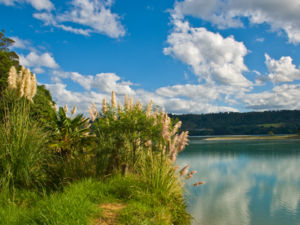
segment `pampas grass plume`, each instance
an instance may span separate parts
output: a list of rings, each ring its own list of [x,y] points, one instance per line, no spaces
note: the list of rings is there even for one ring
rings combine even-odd
[[[141,102],[139,101],[137,101],[136,104],[136,108],[140,110],[142,110],[143,106]]]
[[[24,78],[23,76],[24,82],[24,96],[28,99],[30,98],[31,94],[31,74],[29,69],[25,69]]]
[[[92,102],[92,104],[91,109],[93,114],[95,118],[98,116],[98,112],[96,106],[94,102]]]
[[[190,166],[188,165],[186,165],[186,166],[182,168],[179,172],[181,176],[185,176],[188,172],[188,170]]]
[[[17,79],[17,89],[19,97],[23,97],[24,93],[24,78],[23,80],[24,76],[25,69],[22,65],[21,69],[18,74]]]
[[[8,76],[8,87],[11,89],[16,89],[17,85],[17,72],[14,66],[12,66],[9,71]]]
[[[102,112],[105,114],[107,111],[107,105],[106,100],[107,99],[103,98],[102,103]]]
[[[53,108],[55,111],[56,113],[57,111],[57,105],[55,104],[54,103]]]
[[[112,108],[116,108],[117,106],[116,100],[116,96],[114,91],[112,91],[112,96],[111,100]]]
[[[146,116],[149,117],[151,115],[153,102],[152,103],[152,99],[148,104],[146,110]]]
[[[129,108],[129,103],[128,96],[126,93],[124,101],[124,107],[127,112]]]
[[[72,116],[73,115],[76,113],[77,109],[77,108],[78,107],[74,106],[71,112]]]
[[[128,109],[131,110],[132,110],[133,106],[133,98],[129,98]]]
[[[88,106],[88,111],[90,115],[90,118],[92,122],[95,120],[95,116],[92,109],[89,107]]]
[[[31,101],[33,101],[33,97],[36,95],[37,89],[37,82],[35,74],[31,74],[31,90],[30,95],[29,97]]]
[[[68,112],[68,108],[67,103],[64,107],[65,114],[66,113]]]

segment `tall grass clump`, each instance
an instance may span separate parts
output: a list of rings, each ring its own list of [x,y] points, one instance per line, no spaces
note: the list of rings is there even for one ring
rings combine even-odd
[[[31,121],[29,115],[31,104],[33,104],[33,98],[36,92],[36,80],[34,75],[29,70],[22,67],[18,74],[14,67],[10,69],[8,80],[8,88],[4,93],[1,100],[3,105],[4,114],[1,118],[0,129],[0,189],[2,193],[13,195],[16,188],[41,188],[47,181],[47,164],[49,161],[50,156],[47,150],[47,134],[33,121]]]
[[[118,104],[114,93],[112,93],[111,104],[107,104],[105,99],[103,100],[102,109],[99,113],[94,104],[89,109],[92,121],[94,119],[92,130],[96,134],[97,146],[95,153],[96,165],[96,172],[100,175],[107,175],[120,172],[124,174],[129,173],[138,174],[146,189],[149,193],[154,194],[159,197],[162,202],[172,204],[175,211],[172,215],[178,215],[178,218],[185,218],[180,224],[188,224],[190,220],[190,216],[185,212],[186,207],[182,191],[182,180],[175,168],[174,164],[178,153],[184,149],[188,141],[188,132],[177,133],[182,123],[179,121],[174,121],[162,110],[153,110],[152,101],[145,107],[138,101],[134,103],[132,98],[125,97],[124,105]],[[176,219],[172,218],[175,224]]]

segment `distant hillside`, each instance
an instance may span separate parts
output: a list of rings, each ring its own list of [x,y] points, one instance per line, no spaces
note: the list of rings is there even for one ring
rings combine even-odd
[[[240,113],[232,112],[226,113],[196,114],[172,115],[169,116],[173,118],[177,118],[183,122],[182,130],[189,130],[191,135],[238,135],[267,134],[272,131],[275,134],[295,134],[300,127],[300,110],[283,110],[281,111],[250,112]]]

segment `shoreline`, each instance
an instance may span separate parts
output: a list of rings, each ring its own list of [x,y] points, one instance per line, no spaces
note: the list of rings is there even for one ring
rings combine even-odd
[[[203,138],[203,140],[207,141],[211,141],[228,140],[275,140],[292,139],[300,139],[300,136],[298,135],[288,135],[270,136],[258,136],[260,135],[254,136],[250,136],[244,135],[246,136],[235,136],[217,137],[213,137]]]

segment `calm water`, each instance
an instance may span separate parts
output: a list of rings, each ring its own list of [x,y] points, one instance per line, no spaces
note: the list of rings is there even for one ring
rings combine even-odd
[[[300,225],[300,140],[256,141],[208,141],[192,138],[190,144],[184,152],[179,155],[178,160],[178,164],[183,165],[190,164],[192,170],[197,170],[198,172],[192,179],[187,181],[187,189],[188,209],[194,218],[194,225]],[[207,183],[198,187],[193,187],[192,183],[203,180]]]

